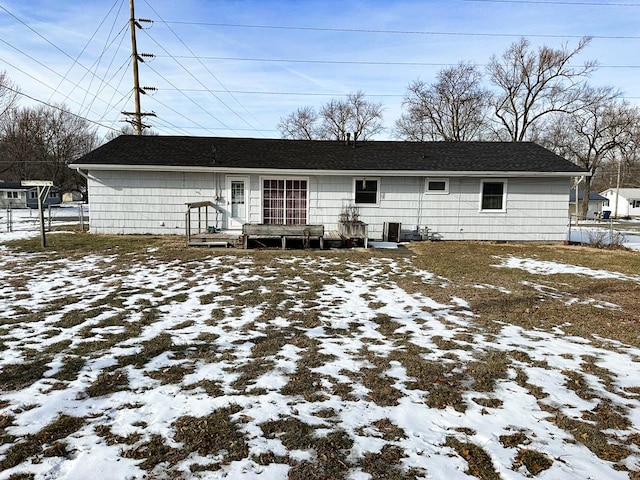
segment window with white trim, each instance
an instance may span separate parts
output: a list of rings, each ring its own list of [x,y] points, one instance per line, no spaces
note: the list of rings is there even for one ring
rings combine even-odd
[[[307,224],[307,211],[308,183],[306,179],[262,179],[263,193],[263,223],[268,224]]]
[[[354,198],[355,204],[368,205],[366,204],[375,205],[379,203],[379,178],[354,178]]]
[[[506,180],[481,180],[480,207],[480,211],[499,211],[503,212],[506,211],[506,200],[507,184]]]
[[[18,199],[19,197],[19,192],[15,191],[7,191],[6,194],[7,198],[12,199]]]
[[[640,208],[640,200],[633,200],[629,203],[631,203],[632,208]]]
[[[431,178],[425,178],[425,192],[432,194],[449,194],[449,178],[441,178],[433,177]]]

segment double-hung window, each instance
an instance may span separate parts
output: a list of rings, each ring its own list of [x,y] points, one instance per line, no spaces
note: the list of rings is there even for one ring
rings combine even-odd
[[[354,199],[356,205],[377,205],[379,202],[379,178],[356,178],[354,181]]]
[[[506,202],[507,184],[506,180],[482,180],[481,183],[480,206],[480,211],[485,211],[506,212]]]

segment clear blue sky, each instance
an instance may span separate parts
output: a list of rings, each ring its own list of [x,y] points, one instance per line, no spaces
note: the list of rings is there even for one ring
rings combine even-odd
[[[521,36],[529,38],[533,45],[574,46],[582,35],[595,37],[580,60],[596,59],[602,67],[591,78],[594,85],[610,85],[622,90],[629,101],[640,104],[640,2],[629,0],[611,1],[435,0],[383,1],[314,1],[136,0],[136,17],[155,20],[137,32],[138,51],[157,55],[140,65],[140,84],[157,88],[142,97],[142,110],[155,112],[157,117],[146,120],[158,134],[278,137],[277,121],[300,106],[318,107],[328,101],[362,89],[370,101],[383,102],[385,125],[390,129],[378,138],[390,138],[390,130],[398,116],[408,83],[419,78],[430,83],[440,69],[464,60],[484,66],[492,55],[499,55]],[[0,66],[24,94],[20,104],[64,103],[68,109],[100,124],[100,134],[122,127],[123,111],[133,111],[128,0],[0,0]]]

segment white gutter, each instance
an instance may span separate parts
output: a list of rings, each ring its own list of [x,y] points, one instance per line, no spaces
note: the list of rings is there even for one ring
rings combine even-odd
[[[81,168],[80,167],[76,167],[78,168],[75,168],[76,172],[87,180],[89,180],[88,172],[86,173],[82,172]],[[72,168],[74,167],[70,165],[71,169]]]
[[[193,173],[214,172],[234,174],[248,174],[252,173],[282,175],[324,175],[347,176],[409,176],[450,177],[460,176],[471,177],[492,177],[499,178],[528,176],[557,177],[575,177],[581,175],[591,176],[590,172],[547,172],[525,171],[454,171],[432,170],[339,170],[317,169],[290,169],[268,168],[247,168],[210,166],[206,167],[182,166],[135,165],[85,164],[70,164],[70,168],[89,170],[130,171],[178,172]]]

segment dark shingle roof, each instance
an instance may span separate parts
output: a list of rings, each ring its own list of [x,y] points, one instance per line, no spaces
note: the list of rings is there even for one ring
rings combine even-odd
[[[355,146],[336,141],[324,141],[207,137],[151,136],[120,136],[76,161],[73,165],[123,165],[187,167],[222,167],[256,169],[405,171],[528,172],[566,172],[585,173],[581,168],[535,143],[525,142],[418,142],[380,141],[356,142]]]
[[[18,182],[0,182],[0,189],[7,190],[26,190],[33,187],[28,187],[22,186],[22,184]]]
[[[590,191],[589,196],[589,200],[592,200],[603,201],[608,199],[606,198],[594,191]],[[570,192],[570,202],[575,202],[575,189],[571,189]],[[579,190],[578,195],[578,199],[579,201],[583,200],[584,194],[584,190]]]

